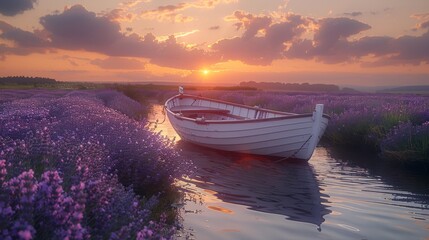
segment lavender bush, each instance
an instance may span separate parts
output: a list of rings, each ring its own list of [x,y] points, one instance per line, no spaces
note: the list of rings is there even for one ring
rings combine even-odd
[[[410,122],[403,123],[396,126],[388,133],[385,139],[381,143],[381,147],[383,156],[387,158],[392,158],[400,161],[409,160],[407,161],[425,162],[429,163],[429,120],[419,125],[414,125]]]
[[[0,239],[125,239],[149,239],[170,238],[174,232],[171,223],[167,224],[166,215],[156,212],[161,198],[170,190],[174,179],[188,173],[191,168],[190,162],[183,160],[167,140],[146,130],[144,124],[133,120],[143,108],[139,104],[117,92],[112,91],[94,92],[67,92],[49,97],[49,93],[32,97],[19,91],[14,100],[10,93],[0,106]]]

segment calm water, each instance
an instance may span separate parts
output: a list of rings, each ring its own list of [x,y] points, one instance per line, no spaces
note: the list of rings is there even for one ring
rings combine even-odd
[[[180,141],[167,119],[165,123],[158,125],[154,131],[177,140],[177,148],[181,150],[183,155],[193,160],[196,167],[196,174],[190,179],[182,179],[179,183],[187,193],[187,199],[184,204],[181,214],[185,231],[179,238],[204,239],[429,239],[429,188],[427,176],[406,174],[402,171],[391,167],[387,169],[371,164],[361,164],[370,162],[364,158],[358,161],[352,156],[333,154],[323,147],[318,147],[308,163],[278,162],[261,157],[220,152],[202,148]],[[162,106],[154,105],[153,113],[149,118],[162,120]]]

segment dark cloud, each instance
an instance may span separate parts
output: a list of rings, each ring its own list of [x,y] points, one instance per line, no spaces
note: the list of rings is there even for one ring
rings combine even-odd
[[[349,43],[350,49],[348,54],[357,57],[361,57],[366,56],[372,54],[370,55],[380,56],[389,54],[393,51],[393,47],[392,45],[394,41],[394,38],[390,37],[372,36],[374,37],[364,37],[359,39],[359,40]]]
[[[362,31],[372,28],[368,25],[355,20],[347,18],[327,18],[319,21],[319,27],[318,31],[314,35],[314,40],[316,43],[316,50],[318,54],[322,54],[327,51],[331,48],[335,46],[340,40],[345,40],[349,37],[358,33]]]
[[[263,17],[255,16],[241,12],[235,12],[234,16],[240,21],[237,27],[246,29],[241,37],[221,40],[211,46],[212,48],[220,53],[223,59],[228,60],[239,60],[249,64],[268,65],[274,60],[282,58],[282,55],[285,48],[284,43],[300,36],[304,31],[304,26],[309,22],[297,15],[290,15],[284,22],[273,24],[271,24],[272,20],[270,17],[265,16]],[[256,34],[261,30],[265,32],[265,35],[259,36]]]
[[[4,59],[6,55],[28,55],[35,52],[40,53],[45,52],[45,48],[48,44],[48,42],[39,37],[34,33],[26,31],[16,28],[5,22],[0,21],[0,39],[4,39],[13,42],[13,46],[4,44],[0,44],[0,59]]]
[[[421,36],[416,37],[414,36],[403,36],[399,38],[392,41],[392,49],[397,53],[392,56],[387,56],[383,59],[387,65],[400,64],[410,64],[417,65],[421,63],[419,62],[424,62],[429,63],[429,32],[427,32]]]
[[[47,43],[46,41],[39,37],[34,33],[22,30],[18,28],[16,28],[5,22],[1,21],[0,22],[0,38],[6,39],[14,42],[17,47],[26,48],[37,48],[44,47],[48,44]]]
[[[124,37],[120,32],[120,27],[119,23],[112,21],[106,17],[97,17],[95,13],[89,12],[81,5],[76,5],[66,10],[61,14],[48,15],[41,18],[40,22],[45,29],[51,34],[52,45],[59,48],[70,49],[83,49],[91,51],[103,51],[115,42]]]
[[[428,21],[421,23],[420,26],[422,29],[429,29],[429,21]]]
[[[223,39],[212,45],[212,49],[222,56],[222,60],[239,60],[247,64],[262,65],[268,65],[278,59],[289,58],[304,59],[308,60],[313,59],[329,64],[345,62],[361,62],[365,56],[374,56],[374,62],[366,62],[361,64],[365,66],[371,66],[405,64],[418,64],[429,61],[429,32],[419,36],[403,36],[399,38],[395,38],[384,36],[377,36],[355,37],[359,34],[371,28],[368,24],[349,18],[328,18],[315,20],[296,15],[289,15],[280,22],[272,23],[273,19],[240,12],[235,12],[234,16],[239,22],[235,24],[239,29],[244,29],[242,36],[229,39]],[[313,39],[303,38],[305,30],[314,29]],[[429,27],[429,23],[421,24],[421,29]]]
[[[347,18],[326,18],[320,20],[317,22],[318,28],[315,33],[312,41],[305,39],[299,39],[293,43],[289,49],[285,54],[289,57],[293,58],[310,59],[314,58],[325,63],[336,63],[344,61],[350,61],[362,55],[358,51],[356,54],[356,49],[355,42],[350,42],[348,38],[370,28],[370,26],[355,20]]]
[[[187,7],[188,6],[184,3],[180,3],[176,5],[169,5],[159,6],[155,11],[159,13],[166,12],[174,12],[180,10],[181,10]]]
[[[44,29],[31,32],[22,30],[0,21],[0,39],[6,40],[0,47],[0,59],[9,54],[24,55],[36,52],[59,49],[88,51],[103,54],[110,57],[95,60],[91,63],[104,68],[122,68],[135,69],[142,66],[136,58],[143,58],[152,63],[161,66],[184,69],[196,69],[222,61],[236,60],[253,65],[268,65],[279,59],[304,59],[321,61],[325,63],[360,62],[366,66],[392,65],[399,64],[419,64],[429,61],[429,22],[420,23],[420,28],[427,31],[420,36],[404,36],[397,38],[382,36],[359,36],[364,31],[370,29],[369,25],[353,19],[343,17],[339,18],[314,19],[298,15],[290,14],[277,18],[271,16],[250,14],[238,10],[228,19],[236,21],[234,25],[243,33],[239,36],[229,39],[222,39],[213,44],[210,51],[203,50],[199,47],[187,47],[181,43],[173,36],[164,41],[160,41],[151,33],[142,36],[131,32],[131,28],[122,33],[119,23],[110,17],[106,16],[99,16],[80,5],[76,5],[61,12],[44,16],[39,20]],[[212,30],[219,29],[215,25]],[[374,62],[367,62],[370,58]]]
[[[319,29],[314,35],[313,41],[305,40],[296,41],[287,52],[286,55],[291,58],[310,59],[315,59],[327,63],[352,62],[360,61],[364,56],[372,56],[378,59],[373,62],[365,62],[361,64],[364,66],[369,66],[373,67],[385,65],[397,65],[410,64],[417,65],[423,62],[429,63],[429,31],[420,36],[403,36],[398,38],[394,38],[385,36],[376,36],[364,37],[353,40],[348,38],[370,28],[370,26],[351,19],[343,18],[337,18],[335,19],[323,19],[319,21]]]
[[[254,37],[258,32],[258,31],[266,28],[270,25],[272,21],[271,17],[267,16],[254,16],[253,14],[247,13],[241,11],[237,11],[234,13],[234,17],[239,21],[236,25],[237,29],[241,29],[244,28],[245,30],[244,35],[243,33],[243,38],[247,38]]]
[[[297,37],[301,36],[305,31],[305,27],[309,24],[309,20],[298,15],[289,15],[286,21],[279,23],[274,24],[267,28],[265,37],[266,37],[268,42],[275,45],[281,45],[286,42],[290,41]]]
[[[0,0],[0,14],[7,16],[14,16],[18,14],[22,13],[27,10],[33,9],[33,4],[37,2],[37,0]]]
[[[180,43],[177,43],[174,37],[170,37],[167,41],[163,42],[156,40],[155,35],[149,34],[143,37],[136,34],[124,35],[121,31],[119,23],[108,18],[109,17],[97,16],[95,13],[87,11],[83,6],[76,5],[60,14],[48,15],[41,18],[41,23],[45,30],[50,33],[51,44],[53,47],[65,49],[77,49],[91,51],[105,54],[110,56],[127,57],[137,57],[148,58],[152,62],[159,65],[179,68],[194,69],[200,66],[204,60],[210,58],[204,51],[195,49],[188,49]]]
[[[357,17],[363,15],[363,14],[364,13],[355,11],[353,12],[343,13],[344,16],[351,17]]]

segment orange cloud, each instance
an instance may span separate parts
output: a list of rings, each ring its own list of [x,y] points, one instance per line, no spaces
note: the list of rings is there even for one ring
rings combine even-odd
[[[419,36],[403,36],[399,38],[380,36],[355,37],[370,28],[368,24],[349,18],[334,18],[314,19],[295,14],[286,14],[279,19],[271,15],[255,15],[241,11],[236,11],[230,18],[243,33],[239,36],[228,39],[222,39],[211,45],[211,49],[206,50],[200,46],[177,42],[177,38],[189,35],[198,30],[181,33],[176,36],[170,36],[162,41],[151,33],[141,36],[135,33],[123,33],[119,22],[113,20],[107,16],[101,16],[87,10],[82,5],[76,5],[66,9],[61,13],[50,14],[40,18],[40,23],[43,28],[32,32],[16,28],[5,22],[0,21],[0,59],[8,55],[25,55],[33,53],[43,53],[60,49],[69,50],[77,50],[102,54],[109,57],[140,58],[160,66],[181,69],[195,70],[221,62],[226,62],[230,60],[240,61],[249,65],[271,65],[273,61],[285,59],[298,59],[313,60],[328,64],[341,63],[360,63],[364,66],[406,65],[417,65],[429,62],[429,22],[421,25],[426,32]],[[184,8],[186,4],[178,6],[159,8],[159,10],[167,12],[177,9]]]
[[[150,10],[142,12],[140,16],[147,19],[153,19],[157,20],[161,22],[166,21],[183,23],[185,22],[189,22],[193,20],[193,18],[188,16],[184,16],[178,12],[190,7],[190,5],[185,3],[180,3],[176,5],[168,5],[160,6],[154,10]]]
[[[190,22],[194,20],[194,18],[189,16],[185,16],[179,13],[185,9],[194,8],[213,8],[220,4],[227,4],[236,2],[239,0],[199,0],[194,2],[186,3],[181,3],[174,5],[166,5],[160,6],[155,9],[141,12],[141,17],[148,19],[157,20],[161,22],[165,21],[182,23],[186,22]]]

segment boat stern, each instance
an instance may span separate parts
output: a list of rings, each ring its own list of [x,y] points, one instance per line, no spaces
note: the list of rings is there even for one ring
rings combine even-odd
[[[315,111],[314,111],[312,116],[313,124],[311,131],[311,135],[308,141],[308,147],[303,149],[297,153],[295,157],[298,158],[308,160],[310,159],[325,130],[327,126],[328,120],[323,114],[324,106],[323,104],[316,104]]]

